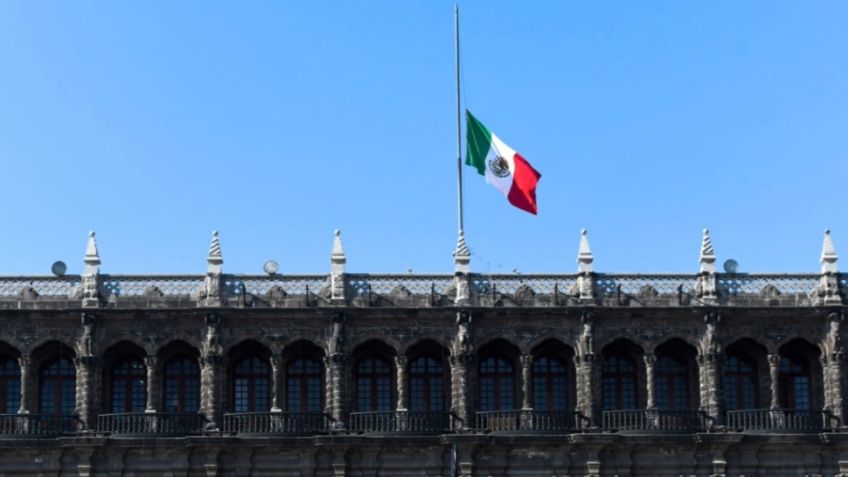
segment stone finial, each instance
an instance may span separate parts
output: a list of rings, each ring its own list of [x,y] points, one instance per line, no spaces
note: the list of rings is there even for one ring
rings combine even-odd
[[[339,229],[334,230],[334,238],[331,256],[331,264],[336,265],[336,264],[343,265],[346,263],[346,258],[341,238],[341,233]]]
[[[85,256],[84,258],[85,270],[85,274],[94,274],[99,273],[99,269],[101,262],[97,245],[94,231],[90,231],[89,233]]]
[[[470,270],[470,251],[468,247],[462,231],[460,231],[454,253],[453,253],[455,265],[455,272],[460,273],[468,273]]]
[[[700,273],[715,273],[716,271],[715,264],[716,258],[713,246],[711,240],[709,230],[705,228],[703,230],[703,234],[700,255]]]
[[[594,258],[588,240],[588,233],[586,229],[582,229],[580,233],[581,234],[577,259],[579,273],[584,273],[593,272],[593,262]]]
[[[821,267],[821,274],[830,273],[837,273],[838,271],[836,263],[838,258],[835,248],[831,239],[831,233],[829,229],[824,231],[824,236],[822,250],[820,259]]]
[[[207,273],[221,274],[222,270],[223,259],[219,237],[217,230],[213,230],[207,261]]]
[[[334,237],[331,258],[331,273],[330,277],[331,281],[331,299],[335,301],[345,301],[345,282],[344,278],[346,258],[342,243],[340,230],[336,229],[334,232]]]

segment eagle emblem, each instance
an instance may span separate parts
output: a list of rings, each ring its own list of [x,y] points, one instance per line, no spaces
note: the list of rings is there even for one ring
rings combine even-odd
[[[489,170],[497,177],[502,178],[507,176],[510,174],[510,170],[508,162],[502,156],[498,155],[488,161]]]

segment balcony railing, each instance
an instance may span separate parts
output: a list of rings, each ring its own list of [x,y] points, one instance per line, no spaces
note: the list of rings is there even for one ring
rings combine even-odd
[[[0,414],[0,435],[4,435],[46,437],[55,437],[61,435],[77,433],[78,429],[78,421],[75,416],[61,415],[19,414]]]
[[[611,411],[604,411],[602,415],[602,426],[605,431],[626,432],[695,432],[707,429],[707,417],[704,413],[697,411],[642,410],[615,410]]]
[[[294,434],[305,435],[322,433],[327,431],[329,427],[329,418],[325,414],[317,413],[294,413],[272,412],[255,412],[251,413],[228,413],[224,415],[223,428],[224,433],[247,434]]]
[[[121,413],[119,414],[102,414],[98,416],[96,428],[97,432],[114,435],[180,435],[197,434],[202,432],[205,419],[201,414],[153,413]]]
[[[348,430],[352,432],[379,433],[407,432],[412,433],[442,433],[451,430],[450,414],[443,412],[433,412],[379,411],[377,412],[354,412],[349,414]]]
[[[839,419],[828,411],[804,411],[780,409],[755,409],[751,410],[727,411],[727,426],[730,430],[764,432],[795,432],[799,433],[810,432],[818,432],[835,429],[840,426]]]
[[[540,432],[574,432],[581,429],[583,420],[580,414],[573,412],[555,412],[507,410],[505,411],[493,411],[477,412],[475,427],[478,431],[493,432],[510,432],[517,431]]]

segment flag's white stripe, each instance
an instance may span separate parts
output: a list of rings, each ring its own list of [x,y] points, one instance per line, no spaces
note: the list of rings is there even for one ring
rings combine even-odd
[[[514,158],[516,151],[504,143],[495,135],[491,133],[491,139],[490,148],[485,159],[485,176],[486,182],[493,185],[498,189],[506,196],[508,195],[512,186],[515,167]],[[492,171],[490,166],[490,162],[499,156],[506,160],[509,167],[509,174],[503,177],[496,176]]]

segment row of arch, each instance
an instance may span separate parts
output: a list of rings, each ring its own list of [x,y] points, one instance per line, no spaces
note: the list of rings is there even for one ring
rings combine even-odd
[[[398,356],[393,348],[380,340],[370,340],[354,348],[348,370],[348,405],[352,411],[387,411],[402,407],[415,412],[445,412],[450,408],[451,384],[450,351],[439,342],[425,339],[408,348],[403,356]],[[306,340],[294,342],[277,355],[257,341],[248,340],[230,348],[226,357],[227,376],[224,409],[231,412],[265,412],[275,407],[292,413],[323,413],[326,403],[327,361],[323,348]],[[480,411],[532,408],[538,411],[563,412],[575,409],[577,390],[573,348],[553,338],[536,345],[527,356],[506,339],[498,338],[479,348],[476,354],[474,407]],[[117,413],[151,411],[194,413],[200,411],[201,361],[198,349],[182,341],[171,342],[151,358],[139,345],[124,341],[105,350],[100,363],[102,411]],[[653,408],[673,410],[698,410],[700,403],[698,353],[694,347],[680,339],[669,339],[649,354],[632,341],[622,338],[605,345],[600,354],[599,404],[603,410]],[[823,383],[818,347],[798,338],[784,344],[776,355],[757,342],[748,338],[735,341],[724,350],[721,371],[724,406],[729,410],[780,407],[798,410],[822,409]],[[22,363],[26,361],[36,380],[35,411],[44,414],[72,414],[76,406],[76,363],[73,349],[57,341],[40,346],[25,361],[14,347],[0,343],[0,413],[13,413],[22,408]]]

